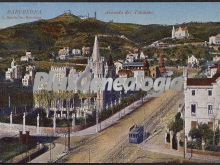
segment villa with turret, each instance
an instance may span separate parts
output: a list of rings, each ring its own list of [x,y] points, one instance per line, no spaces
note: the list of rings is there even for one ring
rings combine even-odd
[[[176,30],[174,26],[173,25],[172,34],[172,39],[179,39],[188,38],[190,36],[188,31],[187,27],[181,28],[183,27],[176,28]]]

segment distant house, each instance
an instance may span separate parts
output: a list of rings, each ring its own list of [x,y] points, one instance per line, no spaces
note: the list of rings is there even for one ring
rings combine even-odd
[[[29,60],[33,60],[34,58],[32,55],[32,53],[28,51],[28,53],[27,51],[25,56],[21,56],[20,61],[24,62],[28,62]]]
[[[220,34],[215,35],[217,36],[210,36],[209,39],[209,43],[210,45],[214,44],[215,45],[219,45],[220,43]]]
[[[126,59],[125,62],[127,63],[132,62],[136,59],[138,59],[138,53],[130,53],[126,55]]]
[[[217,70],[220,65],[220,61],[216,59],[215,58],[215,62],[213,59],[213,63],[212,61],[210,65],[209,64],[206,71],[206,75],[208,78],[212,78],[217,72]]]
[[[27,72],[22,79],[22,85],[28,87],[28,86],[32,86],[34,81],[35,70],[35,66],[32,66],[30,65],[26,67],[26,72]]]
[[[153,47],[163,49],[171,47],[172,45],[167,44],[169,43],[165,43],[160,41],[156,41],[152,43],[149,47]]]
[[[146,59],[147,57],[143,52],[142,50],[140,54],[140,59]]]
[[[118,71],[122,69],[123,65],[123,61],[119,60],[115,62],[114,61],[114,65],[116,69],[116,73],[118,76]]]
[[[173,25],[172,34],[172,38],[175,39],[179,39],[188,38],[189,37],[189,33],[187,27],[183,27],[185,28],[180,27],[176,29],[175,28]]]
[[[72,49],[72,55],[75,56],[80,56],[81,54],[81,50],[79,49]]]
[[[82,49],[82,55],[85,56],[89,56],[91,52],[90,53],[91,50],[90,49],[92,48],[83,46]]]
[[[214,58],[213,56],[213,62],[217,62],[220,61],[220,57],[219,56],[215,56]]]
[[[15,65],[15,60],[13,59],[11,63],[11,67],[9,68],[8,69],[5,74],[5,79],[8,80],[12,81],[17,80],[22,78],[22,69],[20,65]]]
[[[188,55],[188,63],[187,61],[188,65],[188,66],[193,67],[197,67],[199,64],[199,62],[197,58],[193,55],[190,57]]]
[[[131,70],[127,69],[122,69],[118,71],[118,73],[119,77],[123,78],[127,78],[135,76],[134,75],[134,74]]]
[[[64,48],[59,50],[58,53],[58,55],[60,60],[64,60],[68,59],[70,54],[70,50],[69,47],[64,47]]]

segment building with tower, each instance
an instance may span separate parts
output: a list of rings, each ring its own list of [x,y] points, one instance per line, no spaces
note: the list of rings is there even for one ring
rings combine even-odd
[[[172,32],[172,39],[179,39],[188,38],[190,36],[188,31],[187,27],[181,28],[183,27],[180,27],[176,29],[175,28],[173,25]]]
[[[48,95],[44,94],[43,97],[38,93],[43,89],[39,88],[39,91],[34,94],[35,108],[43,107],[46,111],[49,116],[54,116],[62,118],[70,115],[71,117],[74,113],[78,117],[87,117],[88,115],[92,115],[94,110],[96,109],[100,112],[106,109],[106,107],[109,107],[119,100],[119,99],[114,92],[105,90],[94,92],[84,90],[80,92],[76,90],[72,91],[69,93],[62,93],[57,92],[49,93],[50,97],[44,98]],[[115,68],[111,54],[108,59],[106,59],[100,55],[98,39],[96,35],[93,48],[92,56],[88,58],[88,62],[86,67],[84,71],[90,71],[90,78],[106,78],[110,77],[114,79],[115,77]],[[56,67],[58,66],[52,66],[51,69],[55,74],[56,78],[58,78],[58,81],[62,81],[62,78],[67,77],[71,77],[76,81],[83,72],[77,72],[74,67],[66,66]],[[43,100],[40,100],[41,96]],[[43,101],[44,103],[39,102]]]

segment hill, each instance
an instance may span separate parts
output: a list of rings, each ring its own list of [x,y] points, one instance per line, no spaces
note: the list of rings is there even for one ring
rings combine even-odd
[[[150,25],[142,25],[123,23],[104,22],[102,21],[90,18],[88,19],[81,19],[75,15],[69,14],[64,14],[59,16],[52,19],[46,20],[41,20],[29,23],[21,24],[6,28],[0,30],[0,56],[9,56],[14,54],[14,52],[23,52],[29,50],[33,52],[48,52],[53,51],[57,52],[57,50],[65,46],[68,46],[72,48],[80,48],[83,46],[92,46],[93,44],[94,36],[97,34],[106,34],[109,36],[106,38],[100,38],[100,42],[101,46],[111,46],[116,50],[127,49],[139,46],[144,46],[153,42],[160,39],[171,36],[171,32],[172,26],[164,25],[158,25],[154,24]],[[189,23],[185,23],[175,26],[187,26],[190,34],[201,41],[208,40],[208,36],[215,34],[220,33],[220,23],[209,22],[207,23],[200,23],[193,22]],[[123,34],[128,40],[120,37]]]

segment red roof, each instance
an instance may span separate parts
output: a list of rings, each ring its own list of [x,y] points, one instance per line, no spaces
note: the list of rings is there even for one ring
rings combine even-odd
[[[216,82],[216,80],[219,76],[220,78],[220,73],[216,73],[212,78],[188,78],[187,81],[187,86],[211,86],[212,84],[212,83]]]

